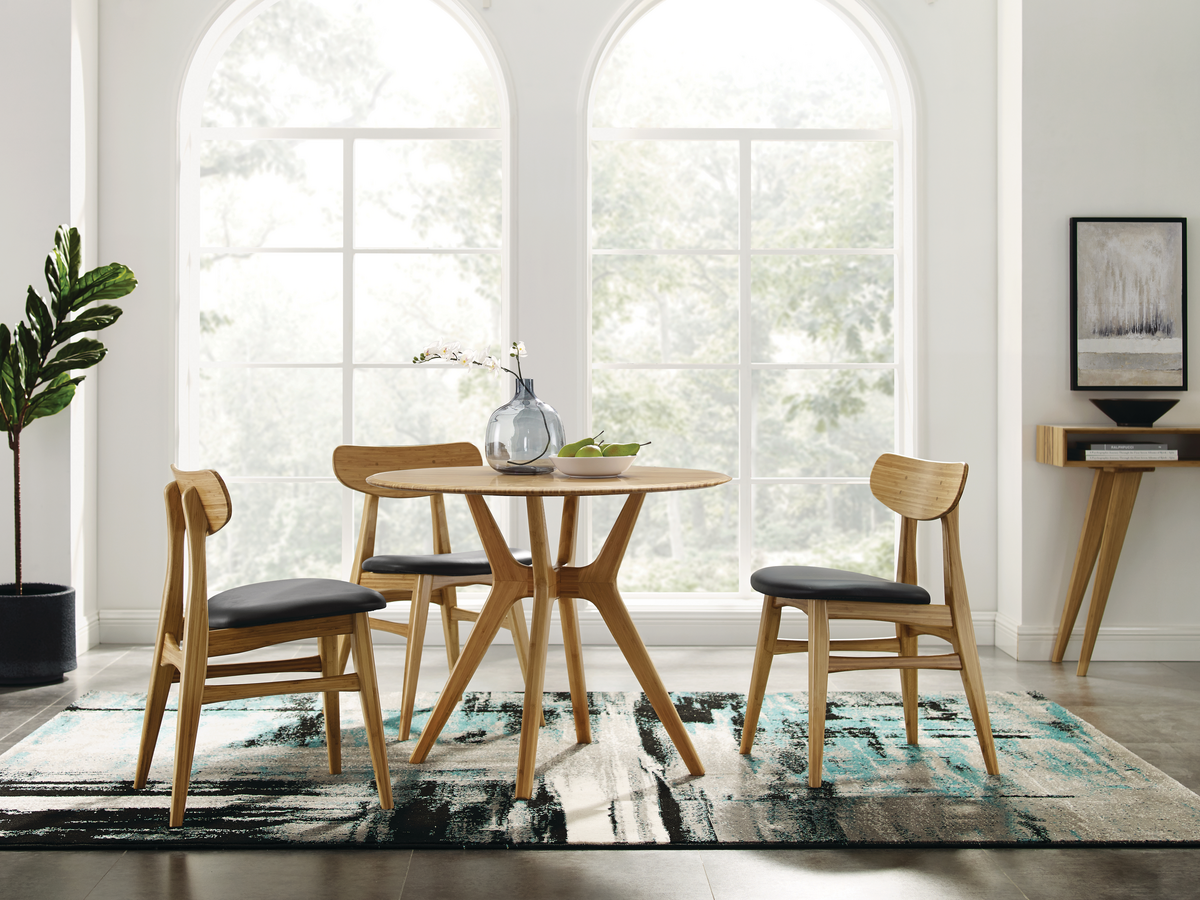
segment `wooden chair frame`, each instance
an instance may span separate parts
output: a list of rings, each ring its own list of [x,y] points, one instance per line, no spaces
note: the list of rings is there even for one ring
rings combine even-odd
[[[363,562],[374,556],[379,498],[429,497],[434,555],[452,552],[443,494],[381,488],[366,481],[368,477],[379,472],[409,469],[483,465],[483,460],[478,448],[467,442],[428,445],[392,446],[341,445],[332,453],[335,476],[344,485],[364,495],[364,507],[349,581],[379,591],[389,602],[410,601],[409,621],[401,623],[371,615],[370,627],[406,638],[399,739],[404,742],[410,735],[419,672],[430,603],[439,605],[448,666],[453,669],[460,655],[459,621],[477,622],[480,613],[458,607],[456,588],[468,585],[492,585],[493,576],[439,576],[424,574],[382,574],[362,571]],[[501,626],[511,631],[523,680],[528,672],[529,634],[522,604],[518,599]],[[342,671],[347,660],[347,649],[343,647],[341,657]]]
[[[311,692],[323,693],[329,772],[336,775],[341,771],[340,691],[359,691],[371,760],[382,809],[392,809],[393,803],[368,615],[359,613],[240,628],[209,629],[205,542],[229,521],[232,506],[226,485],[214,470],[190,472],[171,467],[176,477],[164,490],[168,529],[168,563],[134,784],[135,789],[145,787],[171,685],[179,681],[179,706],[169,825],[182,825],[201,709],[204,704],[254,697]],[[316,638],[320,654],[302,658],[217,664],[208,661],[215,657],[241,653],[280,643]],[[320,672],[318,677],[291,680],[209,685],[208,679],[284,672]],[[336,670],[340,638],[354,656],[356,673],[341,674]],[[185,545],[190,562],[186,601],[184,587]]]
[[[751,752],[773,657],[779,654],[803,652],[809,653],[809,787],[821,787],[828,673],[834,672],[892,668],[900,670],[907,743],[918,744],[917,669],[959,670],[988,774],[997,775],[999,770],[967,594],[960,549],[958,507],[968,472],[968,464],[935,462],[884,453],[873,467],[870,484],[876,498],[902,517],[895,581],[917,585],[916,543],[917,521],[941,521],[945,604],[930,605],[846,600],[796,600],[765,595],[740,749],[743,755]],[[877,620],[895,624],[895,638],[859,640],[830,640],[829,621],[836,619]],[[807,613],[810,634],[807,641],[779,639],[782,608],[791,606]],[[919,655],[917,641],[922,633],[948,640],[954,652],[934,655]],[[896,656],[856,657],[830,655],[831,650],[887,652]]]

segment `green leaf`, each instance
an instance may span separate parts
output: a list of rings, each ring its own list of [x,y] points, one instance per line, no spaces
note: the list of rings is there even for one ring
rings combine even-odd
[[[54,256],[48,255],[45,261],[45,278],[52,306],[57,317],[59,309],[62,305],[62,287],[58,268]],[[33,286],[29,286],[29,293],[34,294]]]
[[[99,341],[87,338],[82,338],[61,348],[54,358],[41,369],[40,376],[41,380],[53,380],[69,370],[88,368],[95,365],[103,359],[107,351]]]
[[[64,374],[55,378],[44,390],[32,397],[26,408],[25,415],[26,426],[35,419],[54,415],[66,408],[71,402],[74,396],[77,384],[84,378],[71,379]]]
[[[120,308],[109,305],[100,305],[80,314],[73,320],[60,324],[54,333],[54,340],[56,344],[61,343],[78,334],[93,331],[97,331],[107,327],[115,322],[123,312]]]
[[[20,365],[24,369],[23,377],[19,383],[23,391],[29,391],[39,380],[41,373],[41,358],[38,342],[32,331],[23,321],[17,324],[18,344],[21,358]]]
[[[31,324],[38,341],[39,351],[39,356],[44,357],[54,344],[54,323],[44,301],[30,285],[28,292],[26,308],[26,317]]]
[[[67,254],[69,284],[73,284],[78,280],[81,261],[81,236],[76,228],[70,227],[67,237],[68,249]]]
[[[128,294],[137,286],[136,278],[131,270],[121,264],[113,263],[92,270],[81,276],[70,288],[67,295],[67,303],[70,311],[75,311],[95,301],[119,298]]]

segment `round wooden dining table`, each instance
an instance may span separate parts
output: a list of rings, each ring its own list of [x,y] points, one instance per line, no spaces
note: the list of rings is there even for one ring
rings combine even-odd
[[[415,746],[409,762],[424,761],[514,603],[531,596],[533,606],[515,793],[522,800],[532,796],[552,603],[558,601],[566,655],[572,710],[577,742],[592,742],[578,619],[574,599],[584,599],[596,607],[691,774],[703,775],[703,766],[617,589],[617,575],[647,493],[700,489],[727,483],[731,477],[714,471],[633,465],[623,475],[606,478],[577,478],[555,473],[536,475],[506,475],[482,466],[415,469],[379,473],[366,478],[369,483],[392,489],[465,495],[493,573],[492,587],[479,616]],[[580,496],[623,495],[628,496],[596,559],[584,567],[573,565]],[[488,496],[525,497],[533,565],[516,562],[483,497]],[[543,498],[563,497],[557,553],[551,554]]]

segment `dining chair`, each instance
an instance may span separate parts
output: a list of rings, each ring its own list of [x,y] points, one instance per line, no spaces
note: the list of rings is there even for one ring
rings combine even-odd
[[[917,669],[959,670],[988,774],[997,775],[999,770],[963,572],[959,539],[958,507],[968,473],[968,464],[915,459],[888,453],[878,458],[871,472],[870,486],[875,498],[901,517],[895,581],[831,568],[807,566],[773,566],[757,570],[751,577],[751,587],[765,595],[740,747],[741,754],[751,753],[773,656],[786,653],[808,652],[809,693],[808,770],[810,787],[821,787],[828,675],[832,672],[895,668],[900,670],[907,743],[918,744]],[[941,521],[945,604],[931,604],[930,593],[917,584],[916,551],[917,521]],[[830,640],[830,619],[876,620],[895,624],[895,638]],[[808,614],[807,641],[779,639],[782,608],[795,607]],[[933,635],[951,643],[952,653],[919,655],[917,641],[920,634]],[[886,652],[896,656],[831,656],[830,650]]]
[[[381,808],[392,809],[393,804],[368,614],[387,605],[380,593],[336,579],[298,578],[245,585],[207,596],[206,541],[231,519],[232,503],[224,481],[214,470],[185,471],[172,467],[175,477],[164,490],[168,529],[167,571],[133,787],[145,787],[171,684],[180,682],[169,825],[182,825],[202,705],[245,698],[312,692],[323,693],[329,774],[341,772],[340,691],[359,692],[371,760]],[[246,652],[286,642],[313,639],[317,639],[319,654],[300,658],[213,664],[211,658]],[[316,671],[321,676],[290,680],[209,684],[211,678]],[[345,637],[355,660],[355,674],[337,673],[339,636]],[[184,584],[185,545],[189,565],[186,593]]]
[[[478,620],[478,612],[458,607],[456,587],[492,584],[492,572],[484,551],[452,552],[443,494],[386,489],[367,483],[366,478],[379,472],[423,468],[484,465],[479,449],[468,442],[402,446],[341,445],[333,451],[334,474],[342,484],[364,495],[363,512],[349,581],[378,590],[388,602],[410,600],[408,621],[401,623],[373,616],[369,620],[372,628],[403,636],[406,640],[399,740],[409,739],[429,606],[431,602],[439,605],[448,664],[452,670],[461,650],[458,623]],[[400,555],[375,555],[379,498],[418,498],[429,498],[432,528],[432,554]],[[529,636],[522,604],[519,600],[512,608],[503,626],[511,631],[523,678],[527,670]],[[530,550],[510,548],[518,563],[532,565]],[[342,665],[347,659],[342,651]]]

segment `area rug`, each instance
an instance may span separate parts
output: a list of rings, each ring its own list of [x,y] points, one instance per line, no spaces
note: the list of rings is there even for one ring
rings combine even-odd
[[[708,773],[690,777],[643,694],[591,693],[592,745],[576,745],[568,695],[548,693],[532,800],[515,800],[513,786],[522,703],[520,693],[468,693],[423,765],[407,763],[414,741],[388,744],[396,809],[379,809],[355,697],[344,698],[344,774],[327,774],[318,698],[300,695],[215,704],[203,710],[185,826],[167,828],[174,716],[167,713],[148,787],[136,792],[131,783],[142,717],[143,695],[90,693],[0,757],[0,847],[318,846],[331,847],[748,847],[1145,845],[1200,843],[1200,798],[1062,708],[1033,692],[988,694],[1002,775],[986,776],[963,694],[931,695],[921,701],[920,747],[906,746],[898,693],[831,693],[828,704],[824,785],[814,791],[807,788],[807,697],[802,692],[767,695],[752,756],[737,753],[746,698],[740,694],[680,693],[672,695]],[[384,695],[387,730],[394,736],[398,720],[396,697]],[[420,696],[413,734],[423,725],[435,695]]]

